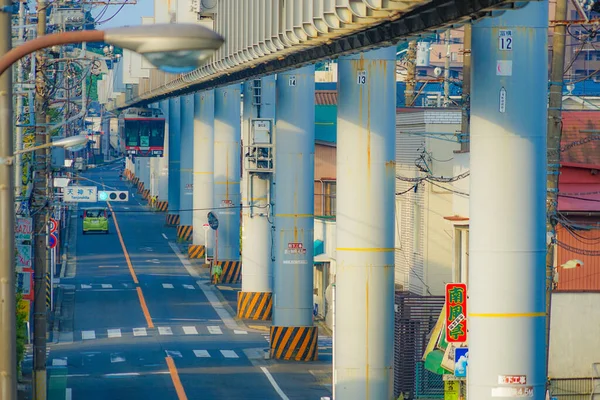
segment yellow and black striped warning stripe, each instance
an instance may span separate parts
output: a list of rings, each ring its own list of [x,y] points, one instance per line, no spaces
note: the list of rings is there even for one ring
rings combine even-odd
[[[47,273],[46,276],[46,305],[49,310],[51,307],[51,278],[50,273]]]
[[[237,283],[241,282],[241,272],[242,268],[241,265],[241,261],[218,261],[222,268],[222,274],[220,280],[221,283]]]
[[[237,299],[237,316],[242,319],[259,320],[271,320],[272,316],[272,292],[245,292],[239,291]]]
[[[132,182],[136,185],[138,185],[140,181],[139,182],[139,177],[135,176],[134,175]]]
[[[142,193],[143,200],[144,199],[149,200],[150,196],[150,190],[148,189],[144,189]]]
[[[295,327],[270,326],[270,355],[272,359],[283,360],[308,361],[318,361],[318,330],[317,326]]]
[[[138,193],[142,193],[144,189],[144,183],[141,181],[140,180],[137,184],[137,187]]]
[[[168,208],[168,201],[158,201],[154,204],[156,204],[156,208],[157,210],[162,212],[166,212]]]
[[[167,214],[166,219],[166,225],[169,226],[178,226],[180,221],[180,216],[176,214]]]
[[[204,245],[194,245],[192,244],[188,246],[188,258],[191,259],[203,259],[205,256],[205,252],[206,250]]]
[[[183,241],[191,241],[192,239],[193,230],[193,226],[183,225],[179,225],[177,228],[177,234],[178,240]]]

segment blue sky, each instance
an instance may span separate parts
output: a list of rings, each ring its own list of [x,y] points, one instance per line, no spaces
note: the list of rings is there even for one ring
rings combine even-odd
[[[101,17],[97,18],[104,8],[104,5],[98,6],[92,10],[92,14],[98,23],[108,19],[116,13],[117,13],[113,18],[106,22],[99,25],[98,29],[113,27],[140,25],[141,23],[141,17],[153,16],[154,12],[153,8],[154,2],[153,0],[137,0],[137,4],[127,4],[119,11],[122,5],[111,5]]]

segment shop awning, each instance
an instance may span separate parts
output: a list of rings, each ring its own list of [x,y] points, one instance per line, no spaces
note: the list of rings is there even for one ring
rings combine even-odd
[[[316,256],[324,253],[324,242],[321,240],[314,240],[314,254],[315,258]]]

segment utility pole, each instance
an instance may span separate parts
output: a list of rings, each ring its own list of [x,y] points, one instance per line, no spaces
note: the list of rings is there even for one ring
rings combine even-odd
[[[35,244],[34,251],[34,344],[33,392],[35,400],[46,400],[46,340],[47,322],[46,289],[45,279],[47,271],[47,240],[48,180],[50,149],[36,151],[34,158],[33,204],[35,212],[34,219]],[[38,51],[35,56],[37,59],[35,75],[36,79],[35,90],[35,117],[36,129],[35,140],[36,146],[50,142],[50,134],[46,130],[47,126],[46,107],[47,97],[45,79],[43,72],[46,62],[44,51]],[[38,19],[37,32],[38,38],[46,34],[46,25],[47,5],[46,0],[39,0],[37,14]]]
[[[16,95],[16,102],[17,116],[23,117],[24,115],[23,111],[24,99],[25,94],[23,89],[24,75],[24,70],[23,61],[19,59],[17,66],[17,83],[21,84],[16,86],[20,89]],[[22,157],[19,153],[15,158],[15,192],[17,197],[22,196],[22,183],[23,179],[22,174]],[[19,1],[18,35],[17,36],[18,42],[24,41],[25,9],[25,1]],[[22,125],[24,121],[17,118],[16,121],[18,126],[16,128],[16,151],[23,149],[23,129]]]
[[[416,83],[416,67],[417,45],[417,40],[409,41],[409,45],[406,58],[407,58],[407,74],[406,78],[405,101],[405,106],[408,107],[412,106],[414,102],[415,89]]]
[[[461,126],[462,130],[461,147],[461,152],[467,152],[470,148],[469,144],[470,124],[470,102],[471,80],[471,36],[472,28],[470,23],[466,23],[463,28],[464,29],[463,50],[463,73],[462,96],[462,110]]]
[[[445,33],[446,54],[444,70],[444,84],[443,86],[444,90],[444,94],[443,107],[449,107],[450,101],[450,90],[449,81],[451,49],[450,46],[450,28]]]
[[[566,25],[567,13],[567,0],[556,0],[555,16],[556,22],[554,26],[550,80],[547,137],[547,203],[546,226],[547,234],[552,240],[547,244],[546,263],[546,311],[547,315],[546,322],[546,379],[548,375],[549,354],[550,346],[550,326],[552,295],[554,276],[554,261],[555,257],[554,250],[555,246],[556,222],[554,216],[557,210],[558,196],[558,183],[560,171],[560,147],[562,128],[561,114],[565,55]]]
[[[11,160],[13,149],[12,73],[10,68],[0,76],[0,350],[0,399],[17,400],[16,353],[16,315],[15,292],[14,250],[14,196],[13,181],[14,177]],[[11,48],[12,29],[11,12],[12,4],[11,0],[0,0],[0,54],[6,54]]]

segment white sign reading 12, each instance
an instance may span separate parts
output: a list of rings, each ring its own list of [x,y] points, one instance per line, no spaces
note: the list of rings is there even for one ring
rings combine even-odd
[[[512,30],[499,30],[499,50],[508,51],[512,51],[513,47],[513,45]]]

